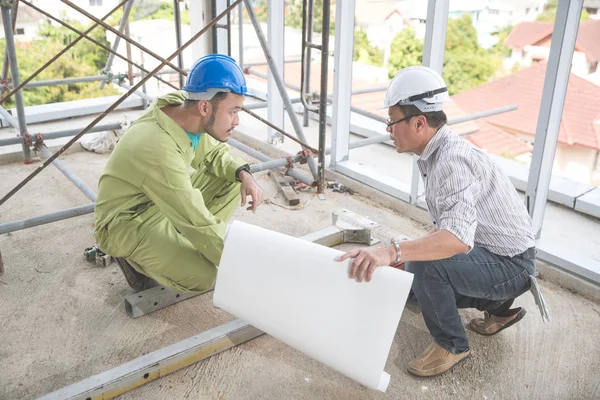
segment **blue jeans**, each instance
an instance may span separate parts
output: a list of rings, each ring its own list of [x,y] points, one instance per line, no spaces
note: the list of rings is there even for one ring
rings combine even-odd
[[[497,255],[483,248],[475,247],[467,254],[459,254],[443,260],[406,262],[405,270],[414,274],[412,290],[419,304],[426,324],[435,342],[455,355],[469,350],[468,341],[458,312],[458,308],[475,308],[481,311],[487,311],[493,315],[500,315],[509,309],[514,299],[530,289],[530,276],[535,274],[535,256],[519,255],[511,257]]]

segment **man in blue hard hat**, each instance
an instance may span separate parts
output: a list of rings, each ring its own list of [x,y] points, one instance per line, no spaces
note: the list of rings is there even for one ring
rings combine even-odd
[[[238,114],[243,104],[243,96],[247,91],[245,78],[241,69],[230,56],[211,54],[200,59],[193,65],[183,91],[161,97],[131,126],[115,148],[99,181],[98,197],[95,209],[96,224],[94,234],[100,249],[116,258],[130,286],[140,291],[155,282],[183,293],[200,293],[213,287],[222,251],[226,225],[240,201],[244,207],[248,195],[252,198],[249,208],[254,212],[262,202],[262,191],[251,175],[248,164],[233,157],[226,142],[239,122]],[[194,171],[190,176],[190,166]]]

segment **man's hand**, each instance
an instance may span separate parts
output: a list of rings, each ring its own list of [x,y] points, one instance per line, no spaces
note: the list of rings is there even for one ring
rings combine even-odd
[[[250,210],[254,213],[257,207],[263,202],[262,191],[260,187],[256,182],[253,177],[249,172],[245,171],[241,171],[239,176],[241,183],[241,207],[245,206],[246,202],[247,196],[251,196],[250,206],[245,209]]]
[[[367,283],[371,281],[375,269],[379,266],[389,266],[396,258],[396,251],[394,246],[385,246],[387,247],[367,248],[363,248],[351,251],[339,257],[337,261],[342,261],[350,258],[354,258],[350,272],[350,278],[354,279],[356,276],[358,282],[362,282],[364,278]]]

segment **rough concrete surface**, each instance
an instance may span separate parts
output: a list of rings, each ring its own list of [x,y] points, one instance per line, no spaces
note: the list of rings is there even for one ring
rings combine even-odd
[[[600,306],[542,279],[541,285],[553,317],[552,323],[543,324],[529,292],[515,302],[530,311],[520,323],[493,337],[483,337],[468,331],[472,352],[471,358],[442,376],[426,379],[414,378],[406,372],[406,366],[431,342],[421,314],[405,309],[391,349],[386,368],[392,379],[386,394],[371,391],[266,335],[159,379],[120,397],[124,399],[341,399],[596,399],[600,398]],[[0,247],[7,272],[0,279],[0,399],[30,399],[56,390],[231,320],[233,316],[213,308],[211,294],[202,295],[137,319],[131,319],[125,314],[123,298],[131,292],[116,265],[100,268],[84,261],[83,250],[92,244],[93,215],[87,215],[0,236]],[[286,210],[273,182],[263,173],[257,177],[270,204],[262,205],[256,215],[238,208],[235,218],[297,237],[331,225],[331,212],[343,206],[381,223],[375,234],[385,241],[397,233],[419,238],[426,233],[426,226],[378,204],[363,196],[327,192],[327,201],[321,201],[312,193],[301,193],[302,208]],[[0,208],[0,224],[89,203],[87,199],[53,167],[49,167]],[[93,189],[109,156],[83,152],[77,152],[60,157]],[[0,193],[4,194],[38,165],[9,164],[0,167]],[[480,313],[474,310],[461,311],[465,324]]]

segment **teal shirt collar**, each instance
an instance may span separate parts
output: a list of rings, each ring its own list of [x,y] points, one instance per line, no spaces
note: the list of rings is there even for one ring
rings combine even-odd
[[[198,144],[200,140],[201,134],[192,134],[188,132],[186,132],[186,133],[190,139],[193,147],[193,151],[195,152]]]

